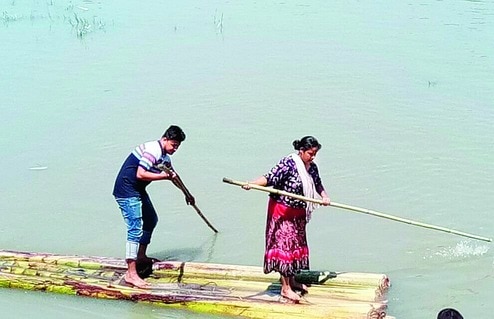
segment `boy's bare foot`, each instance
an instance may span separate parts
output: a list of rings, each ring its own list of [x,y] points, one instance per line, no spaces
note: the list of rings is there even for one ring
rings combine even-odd
[[[138,276],[133,276],[128,273],[126,273],[124,277],[124,281],[129,284],[138,288],[145,289],[146,289],[150,288],[150,284],[145,281]]]
[[[281,296],[290,300],[297,303],[301,300],[299,299],[301,299],[299,295],[294,292],[293,290],[289,289],[285,290],[282,290],[281,292]]]

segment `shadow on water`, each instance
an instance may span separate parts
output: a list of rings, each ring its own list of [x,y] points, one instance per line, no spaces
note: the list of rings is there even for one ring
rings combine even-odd
[[[166,250],[153,253],[153,258],[156,258],[162,261],[176,261],[189,262],[197,260],[202,260],[205,262],[211,262],[216,241],[217,237],[217,234],[215,234],[206,239],[202,245],[196,248],[186,248]],[[146,278],[150,276],[153,272],[152,268],[153,263],[151,261],[147,262],[137,263],[137,272],[141,278]],[[205,258],[201,257],[205,256]]]
[[[161,260],[178,261],[190,261],[201,260],[205,262],[211,262],[213,258],[213,253],[217,238],[217,234],[213,234],[204,241],[199,247],[193,248],[194,247],[188,248],[172,249],[160,251],[153,253],[154,257]]]

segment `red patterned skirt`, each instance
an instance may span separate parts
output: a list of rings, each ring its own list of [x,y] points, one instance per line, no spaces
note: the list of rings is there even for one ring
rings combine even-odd
[[[303,269],[309,269],[309,251],[306,236],[306,214],[305,209],[301,209],[289,207],[270,198],[268,205],[268,209],[265,238],[264,273],[269,273],[273,271],[279,272],[282,276],[293,276]]]

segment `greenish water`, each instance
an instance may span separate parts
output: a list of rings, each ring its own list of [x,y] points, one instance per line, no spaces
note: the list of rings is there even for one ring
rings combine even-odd
[[[161,219],[149,250],[155,257],[259,266],[262,262],[266,193],[246,192],[221,182],[222,177],[244,180],[261,175],[291,150],[291,141],[304,135],[315,135],[324,146],[317,158],[331,200],[493,238],[494,158],[494,46],[494,1],[456,1],[386,2],[382,1],[241,3],[222,1],[183,1],[178,4],[150,3],[39,1],[26,1],[5,1],[0,4],[0,148],[0,198],[1,202],[0,249],[108,256],[124,256],[125,228],[111,194],[114,178],[125,156],[136,144],[159,137],[170,124],[179,124],[189,136],[172,160],[197,201],[198,206],[221,232],[216,238],[191,208],[185,205],[180,192],[164,181],[148,187]],[[389,314],[399,318],[413,319],[434,318],[442,307],[456,307],[468,318],[489,318],[493,310],[494,261],[491,244],[332,208],[320,208],[308,226],[312,269],[387,273],[393,285],[389,295]],[[209,316],[136,304],[2,289],[0,295],[2,318],[198,318]]]

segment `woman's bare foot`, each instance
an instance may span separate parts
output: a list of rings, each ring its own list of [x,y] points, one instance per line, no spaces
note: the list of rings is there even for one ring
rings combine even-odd
[[[299,299],[301,299],[299,295],[294,292],[293,290],[289,289],[283,290],[282,288],[281,295],[281,296],[290,300],[297,303],[301,300]]]
[[[302,292],[302,294],[304,294],[308,293],[308,289],[306,285],[295,281],[294,281],[290,283],[290,285],[293,290],[297,290]]]
[[[129,284],[138,288],[145,289],[149,288],[150,286],[151,285],[142,279],[137,275],[133,276],[127,272],[126,273],[124,277],[124,281]]]

